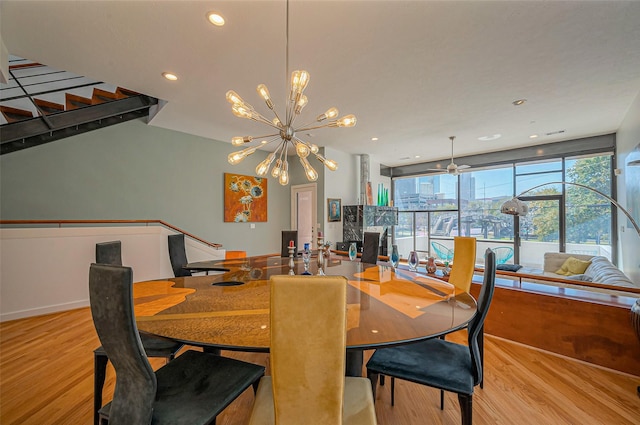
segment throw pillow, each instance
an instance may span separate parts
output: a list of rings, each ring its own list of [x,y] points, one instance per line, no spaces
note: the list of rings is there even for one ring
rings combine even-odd
[[[563,264],[560,269],[555,272],[557,274],[568,276],[580,274],[583,274],[587,268],[591,263],[591,261],[583,261],[573,257],[569,257]]]
[[[496,266],[497,271],[498,270],[516,272],[520,269],[522,268],[522,266],[518,264],[500,264]]]

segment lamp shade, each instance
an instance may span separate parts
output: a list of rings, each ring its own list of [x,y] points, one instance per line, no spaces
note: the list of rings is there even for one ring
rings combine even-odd
[[[510,215],[519,216],[526,216],[528,212],[528,206],[517,198],[515,197],[503,203],[501,207],[501,213]]]

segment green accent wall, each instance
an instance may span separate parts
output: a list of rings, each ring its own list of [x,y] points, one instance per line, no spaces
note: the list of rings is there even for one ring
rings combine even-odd
[[[44,219],[157,219],[162,220],[211,242],[220,243],[228,250],[246,250],[248,255],[280,252],[281,230],[290,228],[290,186],[281,187],[273,178],[268,178],[268,222],[255,223],[253,230],[248,223],[223,223],[223,178],[225,172],[255,175],[255,167],[267,154],[259,150],[239,165],[231,166],[227,161],[227,155],[237,149],[230,144],[151,126],[140,120],[135,120],[5,155],[0,156],[0,219]],[[300,175],[294,167],[292,175]],[[298,183],[292,177],[292,184]]]

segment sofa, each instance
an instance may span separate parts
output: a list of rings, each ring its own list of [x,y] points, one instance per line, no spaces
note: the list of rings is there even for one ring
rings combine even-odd
[[[637,288],[640,286],[635,284],[621,271],[605,257],[579,254],[552,252],[547,252],[544,255],[543,275],[550,277],[554,277],[562,279],[574,280],[578,283],[583,282],[590,282],[614,286]],[[591,262],[586,268],[583,273],[572,273],[565,275],[557,273],[563,266],[570,257],[578,260]]]

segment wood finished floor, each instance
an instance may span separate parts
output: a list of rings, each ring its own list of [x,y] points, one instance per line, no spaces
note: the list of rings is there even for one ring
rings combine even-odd
[[[640,383],[640,377],[632,377],[541,352],[506,341],[488,336],[486,343],[485,386],[474,394],[474,424],[640,424],[640,399],[636,394],[636,388]],[[92,424],[93,351],[99,344],[91,320],[89,308],[8,322],[0,324],[0,425],[55,424]],[[459,406],[455,395],[446,394],[444,411],[439,411],[439,391],[399,380],[396,386],[396,407],[390,407],[389,385],[379,389],[376,404],[378,423],[387,425],[440,424],[460,424]],[[218,417],[218,425],[239,425],[247,423],[254,395],[248,390]],[[268,356],[263,354],[223,352],[228,355],[268,366]],[[114,383],[114,371],[109,365],[105,397],[110,398]],[[464,334],[452,335],[449,340],[464,341]],[[164,361],[152,359],[154,367],[162,365]]]

